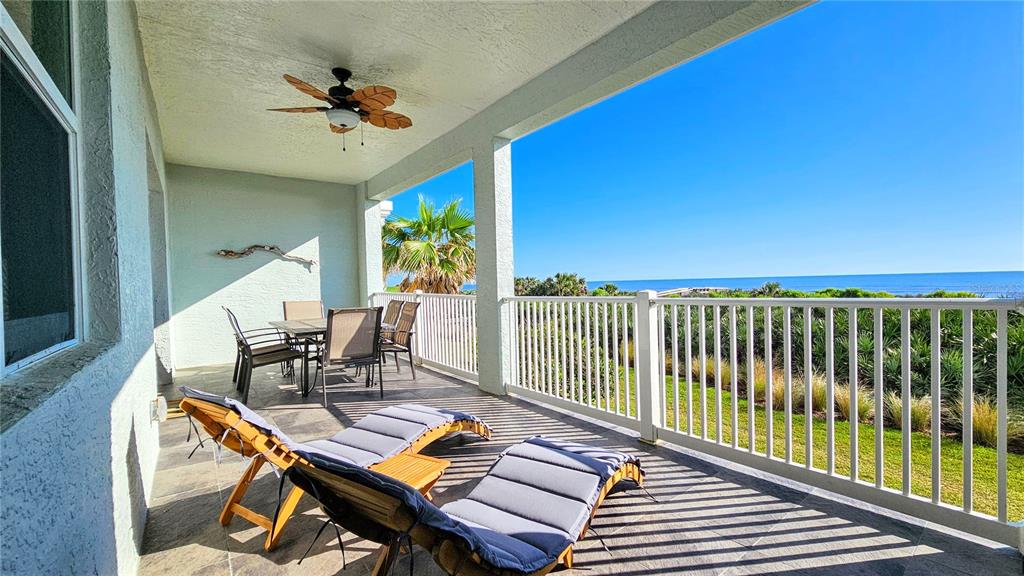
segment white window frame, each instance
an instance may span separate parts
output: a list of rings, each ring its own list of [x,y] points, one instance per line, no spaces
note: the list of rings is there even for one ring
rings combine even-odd
[[[76,2],[69,2],[71,85],[70,89],[72,105],[68,102],[44,67],[4,6],[0,3],[0,48],[4,57],[10,60],[68,134],[69,178],[70,185],[72,257],[74,292],[74,334],[71,339],[57,344],[11,364],[6,364],[4,323],[0,317],[0,377],[8,375],[55,353],[75,346],[85,340],[84,279],[82,275],[81,176],[81,155],[80,121],[77,112],[80,108],[78,41],[78,11]],[[3,280],[0,275],[0,295]]]

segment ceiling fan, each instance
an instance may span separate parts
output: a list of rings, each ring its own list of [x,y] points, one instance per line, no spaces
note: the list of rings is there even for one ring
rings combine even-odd
[[[331,87],[325,92],[289,74],[283,76],[284,80],[301,92],[326,103],[329,106],[317,106],[278,108],[268,109],[272,111],[295,113],[324,113],[328,119],[330,131],[343,135],[343,151],[344,149],[344,134],[353,130],[362,123],[368,123],[376,127],[394,130],[404,129],[412,126],[412,120],[405,115],[385,109],[396,102],[397,92],[392,88],[381,85],[372,85],[356,90],[344,85],[352,76],[351,70],[336,67],[331,71],[340,84]]]

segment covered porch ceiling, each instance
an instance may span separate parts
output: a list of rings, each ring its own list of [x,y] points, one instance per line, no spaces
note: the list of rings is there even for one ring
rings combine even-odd
[[[799,9],[809,2],[656,2],[636,1],[442,2],[142,2],[137,4],[140,33],[159,118],[166,161],[173,163],[349,184],[367,183],[366,196],[383,198],[469,158],[468,148],[489,137],[515,138]],[[267,112],[267,108],[321,104],[281,80],[286,72],[324,89],[336,83],[329,70],[336,65],[353,70],[352,87],[381,83],[397,89],[398,101],[392,108],[414,119],[413,127],[395,132],[365,125],[365,146],[359,146],[359,130],[348,134],[348,152],[341,151],[341,137],[330,132],[323,115]]]
[[[560,2],[141,2],[137,4],[146,60],[160,118],[167,161],[175,163],[352,184],[362,182],[480,112],[495,101],[603,35],[648,6],[646,1]],[[284,83],[281,74],[290,73],[324,90],[337,83],[329,71],[334,65],[349,68],[354,74],[349,86],[384,84],[397,89],[398,101],[391,108],[412,118],[414,126],[397,132],[365,125],[365,146],[360,147],[358,130],[348,135],[348,153],[342,153],[340,135],[330,133],[323,114],[288,114],[268,112],[266,108],[322,104]]]

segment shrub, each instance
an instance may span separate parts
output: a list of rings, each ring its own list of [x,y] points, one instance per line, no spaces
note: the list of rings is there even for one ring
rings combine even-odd
[[[851,408],[850,387],[847,385],[836,385],[834,396],[835,404],[837,413],[841,419],[851,420]],[[861,387],[857,387],[857,421],[869,421],[873,413],[873,398],[869,389]]]
[[[815,372],[812,376],[812,385],[811,389],[812,401],[812,410],[816,412],[822,412],[826,410],[826,395],[826,380],[824,376]]]
[[[723,358],[721,362],[721,382],[723,390],[731,388],[732,367],[729,361]],[[715,385],[715,360],[713,355],[706,356],[706,385]],[[691,362],[691,377],[693,382],[700,382],[701,366],[701,361],[700,357],[694,357]],[[685,375],[685,367],[681,365],[680,376]],[[738,375],[740,383],[744,381],[742,372]]]
[[[997,439],[997,408],[995,402],[988,396],[980,395],[974,397],[972,414],[973,422],[973,437],[974,443],[995,448]],[[962,430],[962,418],[964,407],[962,397],[955,402],[951,411],[951,416],[955,424]]]
[[[931,397],[926,395],[921,397],[912,397],[910,404],[910,430],[917,432],[925,432],[929,430],[931,417]],[[890,426],[902,429],[903,415],[901,394],[895,391],[887,391],[883,399],[885,419]]]
[[[997,444],[997,407],[995,402],[991,397],[984,395],[974,396],[973,419],[973,439],[976,444],[994,448]],[[1019,415],[1009,414],[1007,425],[1007,447],[1009,451],[1016,453],[1024,453],[1024,419]],[[962,430],[962,420],[963,406],[962,399],[958,399],[950,409],[951,424]]]

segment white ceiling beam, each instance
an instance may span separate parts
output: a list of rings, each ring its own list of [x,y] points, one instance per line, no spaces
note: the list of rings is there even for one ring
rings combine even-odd
[[[628,88],[652,76],[685,62],[811,4],[813,0],[768,2],[687,2],[665,1],[658,2],[597,40],[502,98],[465,122],[372,177],[366,184],[367,197],[373,199],[387,198],[470,159],[473,145],[499,137],[515,139]]]

